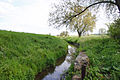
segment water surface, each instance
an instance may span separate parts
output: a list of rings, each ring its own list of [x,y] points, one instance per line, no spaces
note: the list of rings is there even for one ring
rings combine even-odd
[[[67,57],[63,57],[57,60],[57,62],[56,67],[51,67],[45,70],[37,75],[35,80],[61,80],[61,75],[65,73],[65,71],[67,71],[71,64],[71,61],[73,57],[72,58],[72,53],[75,53],[76,48],[74,46],[70,46],[69,44],[68,49],[68,54],[65,56]]]

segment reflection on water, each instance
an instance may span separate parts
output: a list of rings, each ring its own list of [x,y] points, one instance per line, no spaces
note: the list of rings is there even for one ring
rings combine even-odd
[[[35,80],[60,80],[62,73],[63,75],[65,71],[69,69],[67,68],[69,68],[71,64],[72,56],[71,57],[72,53],[75,53],[75,49],[76,51],[75,47],[71,46],[68,46],[68,53],[66,57],[63,57],[58,60],[57,63],[56,67],[51,67],[42,72],[37,75]]]

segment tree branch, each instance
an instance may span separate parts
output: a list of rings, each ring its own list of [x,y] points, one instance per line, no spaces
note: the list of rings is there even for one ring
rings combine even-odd
[[[118,8],[119,10],[119,14],[120,12],[120,0],[115,0]]]
[[[75,17],[81,14],[87,10],[89,8],[95,5],[105,3],[110,3],[116,5],[118,5],[112,1],[99,1],[101,2],[97,2],[90,5],[84,9],[84,10],[77,14],[69,17],[67,20],[71,20],[70,21]],[[66,23],[68,21],[63,21],[63,23]]]

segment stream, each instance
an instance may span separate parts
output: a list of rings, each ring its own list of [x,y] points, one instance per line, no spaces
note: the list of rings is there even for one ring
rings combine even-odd
[[[68,48],[68,54],[66,56],[62,57],[61,58],[57,60],[56,65],[55,67],[50,67],[47,69],[36,75],[36,76],[35,80],[59,80],[64,79],[64,76],[62,76],[65,72],[66,71],[68,70],[71,64],[71,62],[73,59],[72,54],[75,53],[76,49],[74,46],[69,45]]]

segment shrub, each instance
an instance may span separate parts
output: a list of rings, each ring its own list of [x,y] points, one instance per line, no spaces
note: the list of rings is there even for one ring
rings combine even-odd
[[[60,36],[63,37],[69,36],[68,31],[64,31],[60,33]]]
[[[110,36],[116,39],[120,39],[120,19],[115,20],[114,22],[109,25],[108,26],[109,29],[108,32]]]

